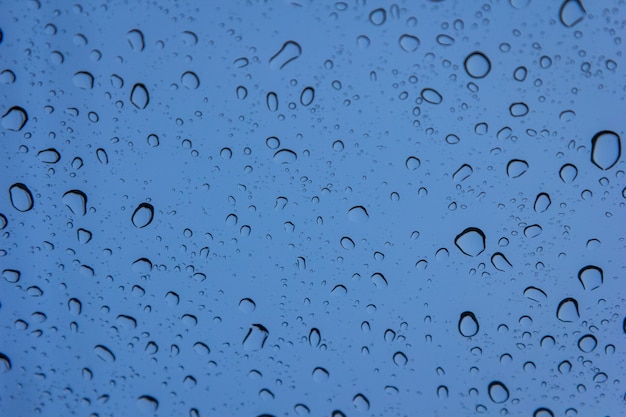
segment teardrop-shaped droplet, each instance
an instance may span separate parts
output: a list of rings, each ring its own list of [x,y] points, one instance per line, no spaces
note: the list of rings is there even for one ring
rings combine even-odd
[[[304,106],[308,106],[313,102],[315,95],[315,90],[311,87],[305,87],[301,93],[300,98],[300,103]]]
[[[79,190],[70,190],[63,195],[62,200],[66,207],[70,210],[72,214],[82,215],[86,215],[87,203],[87,197],[85,193]]]
[[[465,337],[473,337],[478,333],[479,329],[479,325],[474,313],[469,311],[464,311],[460,316],[458,324],[458,330],[461,335]]]
[[[502,382],[498,381],[494,381],[489,384],[488,389],[488,393],[490,398],[493,402],[498,404],[506,402],[508,399],[510,394],[508,389]]]
[[[318,328],[312,328],[309,333],[308,337],[308,341],[310,345],[310,346],[315,347],[319,347],[319,346],[321,342],[321,334]]]
[[[385,278],[383,274],[377,272],[371,275],[371,280],[374,285],[378,288],[384,288],[388,286],[388,282],[386,278]]]
[[[612,131],[603,131],[596,133],[592,139],[592,143],[591,160],[594,165],[603,170],[607,170],[613,167],[618,162],[621,155],[621,140],[619,135]]]
[[[538,194],[535,200],[534,207],[535,212],[544,212],[550,207],[551,203],[551,199],[548,193],[541,193],[539,194]]]
[[[579,313],[579,306],[577,300],[573,298],[564,298],[559,304],[557,308],[557,317],[560,321],[567,322],[573,322],[578,320],[580,316]]]
[[[130,97],[131,102],[136,108],[141,109],[145,109],[149,103],[149,94],[147,89],[144,84],[138,83],[133,86]]]
[[[298,58],[302,54],[302,49],[300,45],[294,41],[290,40],[285,42],[279,51],[274,55],[270,58],[269,62],[271,69],[282,69],[288,64]]]
[[[133,50],[139,52],[143,51],[145,46],[144,37],[143,33],[137,29],[132,29],[127,34],[127,40],[129,44]]]
[[[593,290],[600,287],[603,283],[603,270],[597,266],[589,265],[584,267],[580,270],[578,274],[578,278],[582,285],[584,289],[589,290]]]
[[[456,236],[454,243],[461,252],[468,256],[477,256],[485,250],[486,244],[486,237],[480,228],[469,227]]]
[[[561,22],[564,26],[569,28],[575,26],[585,18],[586,12],[581,0],[564,0],[562,4],[560,9],[559,16]]]
[[[25,109],[21,107],[17,106],[13,106],[2,116],[1,123],[4,128],[8,130],[15,131],[20,131],[28,121],[28,115]]]
[[[9,193],[10,201],[13,207],[17,210],[21,212],[26,212],[32,209],[34,205],[34,201],[33,196],[29,188],[25,184],[19,183],[14,183],[9,189]]]
[[[507,271],[511,269],[512,265],[505,256],[505,255],[499,252],[492,254],[491,261],[492,264],[497,270],[502,271]]]
[[[133,225],[138,228],[143,228],[147,226],[152,222],[154,215],[154,207],[150,203],[143,202],[136,208],[131,218]]]
[[[467,73],[470,77],[477,79],[481,79],[487,76],[491,69],[491,63],[488,57],[483,53],[476,50],[467,56],[464,62],[464,66]]]

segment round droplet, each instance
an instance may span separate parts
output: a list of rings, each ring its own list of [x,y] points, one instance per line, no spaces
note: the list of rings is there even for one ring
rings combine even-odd
[[[470,77],[477,79],[483,78],[487,76],[491,69],[491,63],[488,57],[484,53],[476,51],[467,56],[464,62],[464,66],[467,73]]]
[[[525,80],[527,76],[528,71],[527,71],[526,67],[522,66],[516,68],[513,75],[515,80],[521,82]]]
[[[557,317],[560,321],[567,322],[573,322],[578,320],[580,316],[579,313],[579,308],[577,300],[573,298],[564,298],[559,304],[557,308]]]
[[[358,223],[363,223],[367,221],[369,217],[367,210],[362,206],[355,206],[348,210],[348,219],[353,222]]]
[[[420,41],[418,37],[412,35],[404,34],[400,36],[399,41],[398,40],[401,49],[407,52],[413,52],[417,50],[420,45]]]
[[[93,88],[94,80],[93,75],[88,72],[82,71],[75,73],[72,80],[74,85],[79,88],[83,89],[88,90]]]
[[[510,105],[509,109],[511,116],[516,117],[522,117],[528,114],[529,110],[529,108],[525,103],[521,102],[517,102]]]
[[[194,72],[188,71],[184,73],[183,73],[181,77],[181,83],[185,88],[190,89],[196,89],[200,86],[200,81],[198,77]]]
[[[131,218],[131,221],[135,227],[140,228],[146,227],[152,222],[154,215],[154,207],[150,204],[145,202],[138,205],[133,214]]]
[[[133,86],[130,97],[131,102],[136,108],[141,109],[145,109],[149,103],[149,94],[144,84],[138,83]]]
[[[386,19],[386,12],[384,8],[379,8],[372,10],[369,15],[369,18],[370,22],[376,26],[379,26],[385,23]]]
[[[561,22],[564,26],[569,28],[575,26],[585,18],[586,12],[581,0],[564,0],[562,4],[560,9],[559,16]]]
[[[554,417],[554,415],[552,411],[546,408],[541,407],[543,408],[539,408],[533,413],[533,417]]]
[[[293,151],[289,149],[281,149],[274,154],[273,159],[276,162],[282,164],[287,164],[295,162],[297,159],[297,154]]]
[[[405,165],[409,170],[413,171],[419,168],[421,164],[420,160],[417,157],[411,156],[406,160]]]
[[[253,312],[256,308],[256,303],[250,298],[244,298],[240,300],[239,305],[239,310],[245,313],[249,313]]]
[[[12,367],[11,361],[9,357],[5,354],[1,352],[0,353],[0,373],[5,373],[10,371]],[[0,36],[0,40],[1,42],[1,38]]]
[[[512,265],[504,255],[503,253],[497,252],[492,255],[491,260],[492,265],[498,270],[501,271],[507,271],[511,269]]]
[[[490,398],[493,402],[498,404],[503,403],[507,401],[509,397],[509,391],[507,387],[503,383],[499,381],[494,381],[489,384],[488,389],[488,393]]]
[[[473,337],[478,333],[479,329],[479,325],[474,313],[468,311],[464,311],[460,316],[458,324],[458,330],[461,335],[465,337]]]
[[[17,210],[21,212],[26,212],[32,209],[34,205],[34,201],[33,196],[29,188],[25,184],[19,183],[14,183],[9,189],[9,193],[10,201],[13,207]]]
[[[143,51],[145,46],[144,37],[141,31],[137,29],[132,29],[127,34],[127,40],[133,51],[139,52]]]
[[[98,160],[100,163],[105,165],[109,163],[108,155],[104,149],[102,148],[98,148],[96,151],[96,155]]]
[[[600,287],[603,283],[603,270],[597,266],[589,265],[584,267],[580,270],[578,274],[578,278],[582,285],[584,289],[589,290],[593,290]]]
[[[329,379],[329,372],[325,369],[321,367],[316,367],[313,371],[312,375],[315,382],[323,382]]]
[[[280,141],[277,137],[271,136],[273,137],[268,137],[266,140],[266,146],[271,149],[277,149],[280,145]]]
[[[539,194],[538,194],[535,200],[534,207],[535,212],[544,212],[549,208],[551,204],[551,200],[549,195],[546,193],[541,193]]]
[[[561,168],[559,172],[559,176],[564,183],[569,183],[573,182],[576,178],[578,174],[578,170],[575,165],[571,164],[566,164],[561,167]]]
[[[592,139],[592,143],[591,160],[594,165],[603,170],[607,170],[613,167],[618,162],[621,155],[621,141],[620,137],[617,133],[610,131],[602,131],[597,133],[596,133]]]
[[[13,71],[7,69],[0,72],[0,83],[5,84],[12,84],[15,82],[16,78],[15,73],[14,75]]]
[[[523,160],[516,159],[512,159],[507,165],[506,171],[508,176],[511,178],[517,178],[523,175],[528,170],[529,166],[527,162]]]
[[[473,227],[469,227],[455,237],[454,243],[461,252],[468,256],[477,256],[485,250],[486,244],[486,236],[480,229]]]
[[[393,362],[398,366],[403,366],[407,364],[408,360],[407,356],[402,352],[398,351],[400,352],[396,352],[393,356]]]
[[[528,286],[524,291],[523,295],[533,301],[540,302],[544,301],[547,299],[547,295],[544,291],[539,288],[532,286]]]
[[[384,275],[380,273],[376,273],[372,274],[371,279],[372,283],[378,288],[384,288],[388,286],[388,282]]]
[[[441,94],[436,90],[431,88],[426,88],[421,91],[421,98],[425,101],[432,104],[439,104],[442,102],[443,98]]]
[[[345,249],[348,250],[354,249],[353,248],[355,247],[355,243],[354,242],[351,238],[347,237],[342,237],[340,241],[341,246]]]
[[[313,102],[315,95],[315,90],[311,87],[305,87],[301,93],[300,98],[300,102],[303,106],[307,106],[311,104]]]
[[[153,265],[151,261],[147,258],[140,258],[138,259],[132,263],[132,270],[137,273],[144,274],[151,272]]]
[[[436,39],[437,43],[438,43],[443,46],[450,46],[454,44],[455,40],[454,38],[446,34],[439,34]]]
[[[368,411],[370,407],[370,403],[368,399],[362,394],[358,394],[353,397],[353,404],[356,409],[361,412]]]
[[[28,115],[26,111],[21,107],[17,106],[13,106],[2,116],[1,123],[4,128],[8,130],[15,131],[20,131],[28,121]]]
[[[581,351],[585,353],[589,353],[593,351],[597,346],[597,340],[593,335],[589,334],[582,336],[578,341],[578,346]]]
[[[154,134],[150,134],[149,136],[148,134],[147,141],[148,145],[152,147],[158,147],[160,143],[159,137],[158,136]]]
[[[85,193],[79,190],[71,190],[63,194],[62,200],[63,202],[72,214],[81,215],[85,215],[87,208],[87,197]]]
[[[154,397],[148,395],[144,395],[137,398],[137,406],[142,413],[153,413],[157,411],[159,403]]]

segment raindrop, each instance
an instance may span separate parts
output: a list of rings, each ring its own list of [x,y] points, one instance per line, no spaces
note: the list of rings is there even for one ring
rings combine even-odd
[[[196,89],[199,87],[200,81],[198,77],[194,72],[189,71],[182,73],[181,80],[181,84],[185,87],[189,89]]]
[[[236,89],[236,95],[238,99],[243,100],[247,97],[248,93],[247,89],[243,86],[238,86]]]
[[[170,291],[165,295],[165,299],[166,301],[169,305],[173,305],[175,306],[179,304],[180,298],[178,294],[174,292]]]
[[[198,37],[194,32],[190,31],[186,31],[182,32],[181,37],[182,41],[188,46],[192,46],[196,45],[198,41]]]
[[[133,262],[131,266],[133,271],[137,273],[144,274],[151,272],[153,265],[151,261],[147,258],[140,258]]]
[[[291,40],[285,42],[279,51],[275,55],[270,58],[269,62],[271,69],[282,69],[288,64],[296,59],[301,55],[302,51],[301,46],[297,43]]]
[[[526,67],[522,66],[515,68],[513,76],[515,80],[521,82],[522,82],[526,79],[528,71],[527,71]]]
[[[418,37],[412,35],[404,34],[399,37],[399,45],[404,51],[409,52],[413,52],[417,50],[420,45],[420,41]]]
[[[412,171],[413,171],[419,168],[421,164],[420,160],[416,157],[415,156],[411,156],[409,157],[408,157],[405,163],[406,168]]]
[[[479,329],[479,325],[474,313],[468,311],[464,311],[460,316],[458,324],[458,330],[461,335],[465,337],[473,337],[478,333]]]
[[[136,319],[130,316],[126,315],[118,315],[116,319],[116,322],[118,326],[124,329],[131,330],[136,328],[137,324]]]
[[[1,352],[0,353],[0,373],[5,373],[11,370],[12,366],[12,364],[10,358],[5,354]],[[0,36],[0,40],[1,42],[1,38]]]
[[[8,221],[5,215],[1,213],[0,214],[0,230],[3,230],[8,225]]]
[[[573,298],[564,298],[559,304],[557,308],[557,317],[560,321],[567,322],[573,322],[579,319],[579,308],[577,300]]]
[[[282,164],[286,164],[295,162],[297,159],[297,154],[293,151],[289,149],[281,149],[274,153],[273,160],[278,163]]]
[[[384,276],[384,275],[378,272],[371,275],[371,279],[373,284],[378,288],[383,288],[388,286],[388,284],[387,280]]]
[[[344,285],[338,284],[331,290],[331,296],[337,297],[346,295],[347,293],[347,289]]]
[[[353,222],[358,223],[363,223],[367,221],[369,217],[369,215],[365,207],[361,206],[354,206],[348,210],[348,219]]]
[[[564,26],[569,28],[575,26],[581,21],[582,21],[586,14],[586,11],[583,5],[581,0],[565,0],[562,4],[560,9],[559,16],[561,22]]]
[[[106,362],[111,363],[115,362],[116,359],[114,354],[106,347],[102,345],[95,345],[94,350],[95,354],[101,359]]]
[[[77,87],[83,89],[88,90],[93,88],[94,80],[93,75],[88,72],[82,71],[75,73],[73,77],[73,84]]]
[[[56,163],[60,160],[61,156],[59,152],[55,149],[53,148],[49,148],[38,152],[37,156],[38,156],[39,160],[45,163],[49,163],[52,164]]]
[[[402,352],[398,351],[393,356],[393,363],[399,366],[403,366],[407,364],[408,360],[407,356]]]
[[[508,176],[511,178],[517,178],[523,175],[528,170],[529,166],[527,162],[523,160],[516,159],[512,159],[507,165],[506,171]]]
[[[384,8],[379,8],[372,10],[369,15],[369,18],[370,22],[376,26],[379,26],[384,24],[386,20],[386,12]]]
[[[584,289],[593,290],[600,287],[603,283],[603,270],[596,266],[589,265],[582,268],[578,273],[578,278],[582,285]]]
[[[567,374],[571,372],[572,366],[571,362],[565,360],[558,365],[558,369],[559,373],[563,374]]]
[[[263,348],[264,345],[269,335],[269,331],[261,324],[253,324],[249,329],[242,342],[244,350],[254,350]]]
[[[537,196],[534,203],[534,208],[535,212],[544,212],[549,208],[551,204],[551,200],[549,195],[546,193],[541,193],[537,195]]]
[[[460,138],[457,135],[453,134],[448,134],[445,139],[448,144],[456,144],[460,142]]]
[[[127,34],[127,40],[134,51],[140,52],[144,50],[145,45],[143,33],[137,29],[132,29]]]
[[[0,74],[0,83],[7,84],[11,84],[15,82],[16,78],[15,74],[11,70],[5,69],[7,70],[3,70]]]
[[[71,298],[68,302],[68,307],[70,314],[76,316],[80,315],[82,310],[82,306],[81,302],[77,299],[75,298]]]
[[[266,146],[271,149],[277,149],[280,145],[280,141],[277,137],[271,136],[273,137],[268,137],[266,140]]]
[[[543,229],[539,225],[535,224],[531,225],[524,228],[524,235],[529,238],[534,238],[540,235],[541,234]]]
[[[3,278],[8,282],[11,283],[16,283],[20,280],[21,272],[17,270],[7,269],[5,269],[2,273]]]
[[[524,291],[523,295],[531,300],[538,302],[541,302],[547,299],[547,294],[542,290],[538,288],[533,286],[528,286]]]
[[[355,247],[355,243],[354,242],[351,238],[345,236],[341,238],[340,243],[343,248],[347,250],[353,249]]]
[[[309,333],[308,337],[308,341],[310,345],[310,346],[315,347],[319,347],[319,346],[321,342],[321,335],[320,331],[316,328],[312,328]]]
[[[471,176],[473,172],[473,168],[469,165],[467,164],[463,164],[453,175],[453,180],[459,182],[463,181]]]
[[[118,88],[118,89],[123,87],[124,83],[123,79],[118,75],[117,74],[113,74],[112,76],[111,74],[111,85],[116,88]]]
[[[589,353],[593,351],[597,346],[597,340],[593,335],[589,334],[582,336],[578,341],[578,346],[581,351],[585,353]]]
[[[467,256],[477,256],[485,250],[486,244],[486,236],[480,229],[473,227],[469,227],[456,236],[454,242],[458,249]]]
[[[13,106],[2,116],[1,123],[4,128],[8,130],[15,131],[20,131],[28,121],[28,115],[26,111],[21,107],[17,106]]]
[[[499,381],[494,381],[489,384],[488,389],[488,393],[491,400],[495,403],[499,404],[503,403],[507,401],[509,397],[509,391],[507,387],[503,383]]]
[[[87,203],[87,198],[86,194],[79,190],[71,190],[63,194],[62,200],[63,202],[72,214],[82,215],[86,215]]]
[[[137,398],[137,406],[141,412],[146,413],[153,413],[157,411],[159,403],[154,397],[148,395],[144,395]]]
[[[497,270],[502,271],[507,271],[511,269],[512,265],[508,260],[502,253],[498,252],[494,254],[493,254],[491,258],[491,262],[492,264]]]
[[[439,34],[436,39],[437,43],[438,43],[443,46],[450,46],[454,44],[455,40],[454,38],[448,35],[444,34]]]
[[[425,101],[432,104],[439,104],[442,102],[443,98],[441,94],[436,90],[431,88],[426,88],[421,91],[421,98]]]
[[[525,103],[521,102],[517,102],[510,105],[509,109],[511,116],[516,117],[520,117],[524,116],[528,114],[529,110],[528,106]]]
[[[464,66],[467,73],[470,77],[477,79],[481,79],[487,76],[491,69],[491,63],[488,57],[483,53],[476,50],[467,56],[464,62]]]
[[[256,308],[256,304],[252,299],[248,298],[244,298],[240,300],[239,305],[239,309],[240,311],[245,313],[249,313],[253,312]]]
[[[353,404],[356,409],[361,412],[366,411],[368,411],[370,407],[370,403],[368,399],[362,394],[358,394],[353,397]]]
[[[96,155],[99,162],[105,165],[109,162],[107,153],[106,152],[103,148],[98,148],[96,151]]]
[[[274,112],[278,110],[278,98],[276,93],[274,92],[269,92],[266,97],[266,101],[267,107],[269,111]]]
[[[147,226],[152,222],[154,215],[154,208],[150,203],[143,202],[137,206],[131,218],[131,221],[135,227],[139,228],[143,228]]]
[[[19,183],[14,183],[9,189],[9,193],[10,201],[13,207],[17,210],[21,212],[26,212],[32,209],[34,205],[33,195],[29,189],[25,184]]]
[[[306,405],[302,404],[297,404],[294,406],[294,410],[298,416],[305,416],[310,414],[310,410]]]
[[[621,153],[621,140],[619,134],[607,130],[596,133],[592,139],[592,143],[591,160],[594,165],[603,170],[607,170],[613,167],[619,160]]]
[[[307,106],[311,104],[313,102],[315,95],[315,90],[311,87],[305,87],[301,93],[300,98],[300,102],[303,106]]]
[[[329,379],[329,372],[325,369],[321,367],[316,367],[313,371],[312,375],[315,382],[323,382]]]
[[[561,168],[559,172],[559,175],[561,179],[564,183],[569,183],[573,182],[576,178],[578,174],[578,170],[575,165],[571,164],[566,164],[561,167]]]
[[[199,355],[204,356],[205,356],[210,354],[210,349],[205,343],[201,342],[195,342],[193,346],[194,351]]]
[[[144,84],[138,83],[133,86],[130,97],[131,102],[136,108],[141,109],[145,109],[149,102],[149,95],[147,90]]]
[[[533,417],[554,417],[554,415],[552,411],[546,408],[541,407],[543,408],[539,408],[533,412]]]

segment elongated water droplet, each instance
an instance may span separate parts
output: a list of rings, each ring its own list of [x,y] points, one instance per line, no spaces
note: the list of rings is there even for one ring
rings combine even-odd
[[[127,34],[127,40],[129,44],[133,50],[139,52],[143,51],[145,46],[144,37],[143,33],[137,29],[131,29]]]
[[[559,16],[561,22],[564,26],[569,28],[575,26],[585,18],[586,12],[581,0],[565,0],[562,4],[560,9]]]
[[[499,252],[492,254],[491,261],[492,264],[497,270],[502,271],[507,271],[511,269],[512,265],[505,256],[505,255]]]
[[[1,352],[0,353],[0,373],[5,373],[10,371],[12,367],[12,364],[10,358],[5,354]]]
[[[266,101],[267,107],[271,112],[274,112],[278,110],[278,98],[276,93],[274,92],[269,92],[266,97]]]
[[[143,228],[147,226],[152,222],[154,215],[154,208],[150,203],[143,202],[136,208],[131,218],[131,221],[135,227],[139,228]]]
[[[366,209],[362,206],[355,206],[348,210],[348,219],[353,222],[358,223],[363,223],[367,221],[369,217],[369,215]]]
[[[477,256],[485,250],[486,244],[486,237],[480,228],[469,227],[456,236],[454,243],[461,252],[469,256]]]
[[[17,210],[21,212],[26,212],[32,209],[34,205],[34,201],[33,196],[29,188],[25,184],[19,183],[14,183],[9,189],[9,193],[10,201],[13,207]]]
[[[49,148],[38,152],[37,156],[38,156],[39,160],[45,163],[53,164],[58,162],[60,160],[61,156],[59,152],[55,149],[53,148]]]
[[[432,104],[440,104],[443,100],[443,98],[441,94],[436,90],[431,88],[424,88],[421,92],[421,98],[425,101]]]
[[[100,163],[105,165],[109,163],[108,155],[104,149],[102,148],[98,148],[96,151],[96,155],[98,160]]]
[[[300,98],[300,103],[304,106],[308,106],[313,102],[315,95],[315,90],[311,87],[305,87],[301,93]]]
[[[582,285],[584,289],[589,290],[593,290],[600,287],[603,283],[603,270],[597,266],[589,265],[584,267],[580,270],[578,274],[578,278]]]
[[[557,317],[560,321],[567,322],[573,322],[579,319],[579,306],[577,300],[573,298],[564,298],[559,304],[557,308]]]
[[[144,84],[138,83],[133,86],[130,97],[131,102],[136,108],[141,109],[145,109],[149,103],[149,94],[147,89]]]
[[[262,325],[257,323],[252,325],[244,338],[242,343],[245,350],[255,350],[263,348],[264,345],[269,335],[269,331]]]
[[[461,335],[465,337],[473,337],[478,333],[479,329],[479,325],[474,313],[469,311],[464,311],[460,316],[458,324],[458,330]]]
[[[607,170],[613,167],[618,162],[621,155],[621,141],[620,137],[617,133],[610,131],[602,131],[597,133],[596,133],[592,139],[592,143],[591,160],[594,165],[603,170]]]
[[[455,171],[453,175],[453,180],[457,182],[459,182],[463,181],[471,176],[473,172],[473,168],[469,165],[467,164],[463,164],[460,168]]]
[[[300,45],[294,41],[290,40],[285,42],[279,51],[274,55],[270,58],[269,62],[271,69],[282,69],[288,64],[298,58],[302,53],[302,49]]]
[[[538,288],[533,286],[528,286],[524,291],[523,295],[533,301],[540,302],[545,301],[547,297],[547,294],[542,290]]]
[[[21,107],[17,106],[13,106],[2,116],[1,123],[4,128],[8,130],[15,131],[20,131],[25,125],[29,119],[26,110]]]
[[[308,337],[308,341],[311,346],[314,347],[319,347],[319,346],[321,342],[321,334],[318,328],[312,328],[309,333]]]
[[[535,225],[531,225],[524,228],[524,235],[529,238],[534,238],[538,236],[542,233],[543,229],[540,225],[534,224]]]

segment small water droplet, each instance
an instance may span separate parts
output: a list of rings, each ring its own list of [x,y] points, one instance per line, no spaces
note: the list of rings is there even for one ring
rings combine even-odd
[[[517,102],[510,105],[509,110],[511,116],[516,117],[522,117],[528,114],[529,110],[529,109],[528,105],[522,102]]]
[[[98,148],[96,151],[96,155],[98,160],[100,163],[105,165],[109,163],[108,155],[104,149],[102,148]]]
[[[361,412],[366,411],[368,411],[370,407],[370,403],[368,399],[362,394],[359,393],[353,397],[353,404],[356,409]]]
[[[256,303],[250,298],[244,298],[240,300],[239,305],[239,310],[245,313],[249,313],[253,312],[256,308]]]
[[[424,88],[421,92],[421,98],[425,101],[432,104],[439,104],[442,102],[443,98],[441,94],[436,90],[431,88]]]
[[[534,208],[535,212],[544,212],[549,208],[551,204],[551,200],[550,196],[546,193],[539,193],[536,198],[534,204]]]
[[[371,275],[371,280],[374,285],[378,288],[384,288],[388,286],[388,282],[384,275],[378,272]]]
[[[453,180],[459,182],[463,181],[471,176],[473,172],[473,168],[469,165],[467,164],[463,164],[453,175]]]
[[[544,301],[547,299],[547,295],[544,291],[539,288],[532,286],[528,286],[524,291],[523,295],[533,301],[540,302]]]
[[[304,106],[308,106],[313,102],[315,95],[315,90],[311,87],[305,87],[301,93],[300,98],[300,103]]]
[[[276,152],[273,157],[273,160],[278,163],[283,164],[287,164],[295,162],[297,159],[297,154],[293,151],[289,149],[281,149]]]
[[[398,351],[393,356],[393,362],[398,366],[404,366],[407,364],[408,360],[407,356],[402,352]]]
[[[60,160],[61,156],[59,152],[55,149],[53,148],[49,148],[38,152],[37,156],[38,156],[39,160],[45,163],[53,164],[58,162]]]
[[[181,83],[185,88],[190,89],[196,89],[199,87],[200,83],[199,77],[193,72],[189,71],[182,73],[181,79]]]
[[[10,371],[12,367],[12,364],[10,358],[5,354],[1,352],[0,353],[0,373],[5,373]]]
[[[274,92],[269,92],[266,97],[266,102],[268,110],[272,112],[276,112],[278,109],[278,104],[279,106],[277,94]]]
[[[62,198],[63,202],[72,214],[81,215],[85,215],[87,208],[87,197],[85,193],[79,190],[72,190],[65,192]]]
[[[236,89],[236,95],[238,99],[243,100],[247,97],[248,93],[247,89],[243,86],[238,86]]]
[[[384,8],[379,8],[372,10],[369,15],[369,21],[376,26],[379,26],[384,24],[386,20],[386,12]]]
[[[478,333],[479,329],[479,325],[474,313],[469,311],[464,311],[460,316],[458,324],[458,330],[461,335],[465,337],[473,337]]]
[[[528,163],[526,161],[517,159],[512,159],[507,165],[506,171],[508,176],[511,178],[517,178],[521,176],[526,173],[529,167]]]
[[[77,87],[82,89],[89,90],[93,88],[94,80],[94,76],[90,73],[85,71],[81,71],[75,73],[73,77],[73,84]]]
[[[408,34],[404,34],[399,37],[399,47],[406,52],[413,52],[417,50],[420,45],[420,41],[418,37]]]
[[[529,238],[534,238],[540,235],[543,231],[542,227],[536,224],[532,225],[531,225],[524,228],[524,235]]]
[[[21,272],[17,270],[8,269],[4,269],[6,270],[3,270],[2,275],[5,280],[10,283],[15,283],[19,282],[21,274]]]
[[[94,350],[95,354],[102,360],[106,362],[111,363],[115,362],[116,358],[112,351],[110,350],[106,347],[102,345],[95,345]]]
[[[321,334],[318,328],[312,328],[309,333],[308,337],[308,341],[310,345],[310,346],[315,347],[319,347],[319,346],[321,342]]]
[[[492,265],[498,270],[501,271],[507,271],[511,269],[512,265],[504,255],[503,253],[497,252],[492,255],[491,260]]]
[[[345,236],[341,238],[340,243],[343,249],[349,250],[354,249],[355,245],[354,241],[350,238]]]
[[[321,367],[316,367],[313,371],[312,375],[315,382],[323,382],[329,379],[329,372],[325,369]]]

